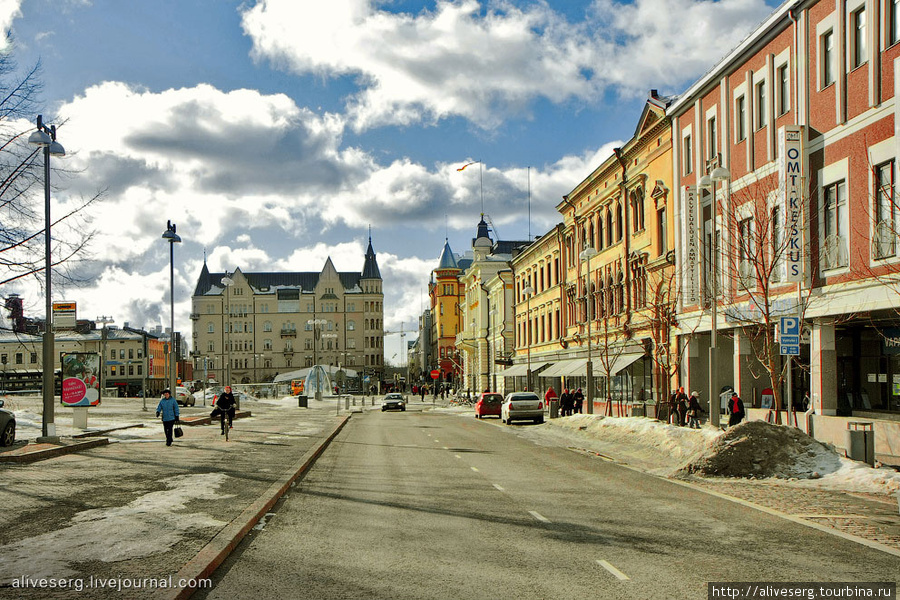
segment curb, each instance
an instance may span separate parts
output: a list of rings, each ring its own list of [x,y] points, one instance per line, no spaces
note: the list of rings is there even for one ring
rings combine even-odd
[[[181,425],[188,426],[208,425],[212,423],[212,417],[208,416],[203,417],[187,417],[179,419]],[[252,416],[251,411],[237,411],[234,416],[233,420],[250,417]]]
[[[160,598],[179,600],[190,598],[197,589],[196,585],[198,580],[208,578],[222,563],[238,545],[247,534],[287,491],[297,479],[302,478],[341,430],[350,418],[350,414],[341,418],[329,435],[316,446],[307,451],[301,459],[290,470],[285,478],[272,484],[262,495],[226,526],[205,546],[173,576],[173,581],[185,582],[187,587],[172,589]]]
[[[0,454],[0,463],[28,463],[59,456],[109,444],[108,438],[98,438],[94,439],[46,448],[38,448],[32,451],[13,454],[9,453]],[[28,448],[27,444],[24,448]]]

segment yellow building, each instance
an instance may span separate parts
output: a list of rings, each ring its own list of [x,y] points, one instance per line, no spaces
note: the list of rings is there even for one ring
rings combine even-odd
[[[670,123],[664,112],[670,101],[652,90],[633,136],[569,193],[557,207],[564,219],[561,244],[562,267],[565,271],[560,327],[569,354],[540,375],[546,378],[558,377],[565,387],[586,386],[589,371],[596,384],[590,389],[599,410],[615,413],[619,406],[665,398],[668,394],[672,353],[668,335],[675,298],[674,277],[674,230],[671,203],[672,172]],[[617,404],[614,411],[608,404],[609,398]]]

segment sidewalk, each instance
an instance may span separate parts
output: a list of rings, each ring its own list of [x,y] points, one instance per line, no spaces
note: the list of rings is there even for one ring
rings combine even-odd
[[[88,441],[104,440],[108,443],[36,462],[0,464],[0,598],[124,598],[175,597],[175,590],[160,591],[160,582],[177,586],[181,568],[192,563],[197,576],[206,572],[222,549],[228,550],[266,512],[310,460],[350,416],[344,409],[338,417],[334,400],[316,403],[310,408],[298,408],[295,402],[248,402],[241,408],[253,416],[236,420],[228,443],[220,434],[219,424],[184,426],[185,435],[167,448],[161,426],[152,410],[144,413],[140,399],[105,402],[103,408],[93,409],[87,425],[105,434]],[[66,422],[65,410],[57,411],[56,426],[68,451],[82,441]],[[20,437],[35,439],[34,424],[28,425],[30,408],[21,404],[16,410]],[[21,589],[23,576],[35,580],[44,576],[68,587]],[[181,408],[181,420],[209,418],[210,407]],[[2,454],[10,455],[54,450],[46,445],[30,443]],[[208,562],[198,567],[197,557]]]

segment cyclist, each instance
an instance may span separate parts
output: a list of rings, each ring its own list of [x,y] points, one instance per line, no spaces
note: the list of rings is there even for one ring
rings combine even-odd
[[[231,429],[235,411],[236,402],[230,386],[226,386],[224,391],[217,399],[215,403],[215,407],[219,412],[221,427],[221,434],[225,436],[226,430],[226,414],[228,422],[228,428]]]

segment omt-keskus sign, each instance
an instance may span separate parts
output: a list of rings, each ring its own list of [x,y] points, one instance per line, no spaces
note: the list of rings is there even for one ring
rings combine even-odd
[[[803,161],[803,129],[798,126],[784,126],[779,129],[779,187],[782,194],[785,219],[783,244],[781,250],[784,268],[784,282],[802,282],[804,277],[804,269],[803,232],[804,228]]]

